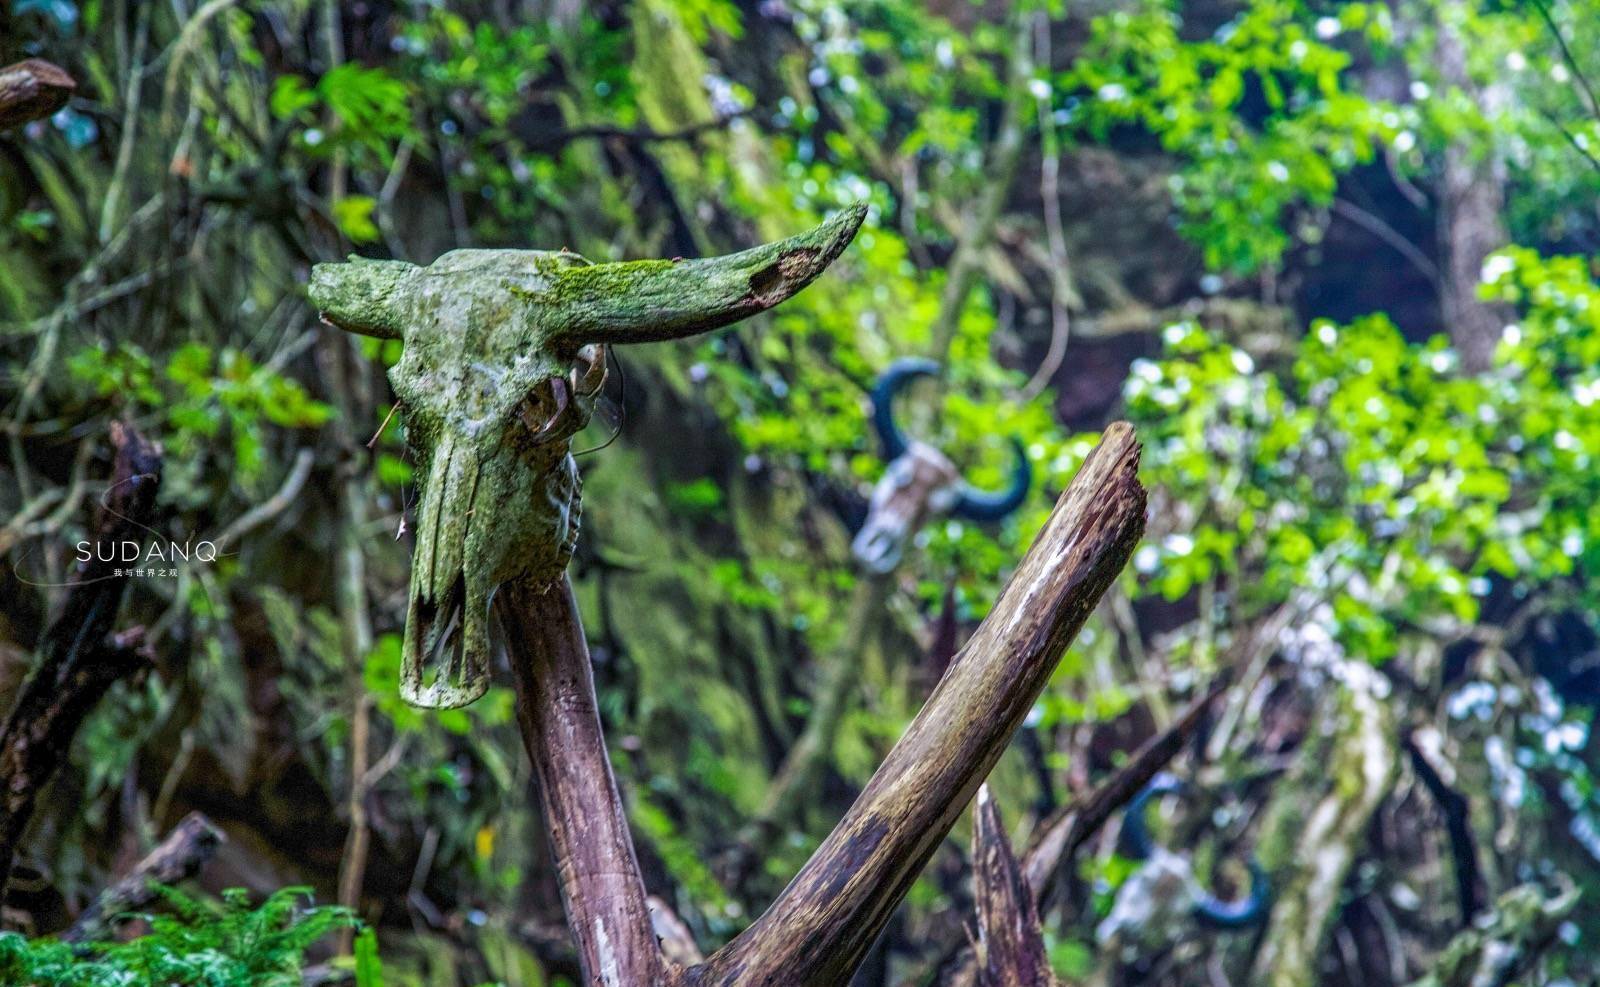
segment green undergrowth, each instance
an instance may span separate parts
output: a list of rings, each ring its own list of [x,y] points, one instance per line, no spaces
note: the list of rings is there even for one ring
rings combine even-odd
[[[0,933],[0,984],[43,987],[300,987],[308,965],[307,953],[337,930],[359,927],[359,920],[346,908],[310,904],[309,888],[293,887],[278,890],[254,908],[242,888],[225,892],[219,902],[160,887],[161,913],[138,914],[150,931],[129,941],[82,944],[68,943],[52,938],[29,939],[15,933]],[[382,985],[381,968],[369,933],[363,933],[357,949],[358,963],[354,971],[334,980],[369,987]]]

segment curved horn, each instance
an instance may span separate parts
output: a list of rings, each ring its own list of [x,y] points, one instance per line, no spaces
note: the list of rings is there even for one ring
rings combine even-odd
[[[1124,812],[1124,819],[1119,839],[1119,853],[1128,859],[1142,861],[1150,859],[1154,852],[1155,844],[1148,830],[1145,818],[1145,812],[1151,800],[1159,795],[1180,794],[1185,790],[1184,782],[1168,772],[1160,772],[1130,800]]]
[[[895,420],[893,406],[894,398],[909,382],[917,377],[937,375],[940,371],[940,365],[932,360],[917,358],[904,358],[893,362],[880,376],[871,393],[872,423],[880,442],[882,459],[887,463],[899,458],[908,449],[908,441]]]
[[[314,266],[308,290],[309,299],[319,310],[324,321],[346,331],[386,339],[400,339],[404,333],[404,313],[400,302],[407,282],[419,268],[407,262],[394,260],[376,260],[350,255],[347,263],[321,263]]]
[[[719,328],[775,306],[808,285],[841,253],[857,232],[867,212],[866,203],[857,203],[804,234],[730,255],[683,261],[650,260],[566,267],[552,273],[549,302],[562,310],[551,328],[554,335],[578,343],[635,343],[681,338]]]
[[[1014,449],[1015,459],[1010,487],[1003,491],[983,491],[963,482],[959,498],[951,511],[953,515],[974,521],[998,521],[1016,510],[1025,500],[1030,490],[1032,479],[1031,465],[1021,440],[1013,436],[1011,440]]]
[[[1206,891],[1199,896],[1194,907],[1194,915],[1198,922],[1211,928],[1228,930],[1245,928],[1259,923],[1265,919],[1270,899],[1270,884],[1266,874],[1258,862],[1253,859],[1248,862],[1250,878],[1250,890],[1245,898],[1235,901],[1225,901]]]

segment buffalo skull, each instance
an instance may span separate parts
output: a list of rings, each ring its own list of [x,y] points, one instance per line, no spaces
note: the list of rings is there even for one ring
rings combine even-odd
[[[1148,804],[1158,796],[1186,794],[1187,786],[1175,776],[1164,772],[1156,775],[1127,805],[1119,841],[1119,852],[1129,859],[1142,862],[1141,869],[1121,887],[1110,914],[1097,933],[1102,942],[1125,928],[1137,938],[1155,942],[1171,935],[1178,919],[1187,912],[1199,925],[1221,930],[1246,928],[1266,921],[1271,888],[1265,872],[1253,857],[1246,862],[1251,882],[1245,898],[1224,901],[1203,886],[1195,876],[1190,858],[1161,846],[1151,837],[1145,817]]]
[[[585,425],[605,378],[605,346],[682,338],[724,326],[776,305],[810,283],[850,243],[866,212],[858,204],[801,236],[721,258],[593,264],[568,251],[466,249],[448,252],[426,267],[399,261],[358,259],[315,266],[308,294],[327,322],[350,332],[404,342],[402,358],[389,372],[422,476],[403,650],[401,692],[413,704],[431,707],[463,706],[483,694],[489,681],[489,606],[497,587],[515,579],[546,587],[562,577],[578,535],[581,486],[569,439]]]
[[[906,544],[929,517],[948,515],[974,521],[995,521],[1003,518],[1023,504],[1031,484],[1031,468],[1021,442],[1014,438],[1015,462],[1009,487],[1002,491],[983,491],[966,482],[950,459],[931,445],[905,436],[894,418],[893,399],[915,377],[937,375],[940,365],[924,359],[902,359],[892,364],[878,380],[871,395],[872,419],[888,467],[871,494],[867,518],[853,540],[851,552],[867,572],[880,575],[889,573],[900,563]]]

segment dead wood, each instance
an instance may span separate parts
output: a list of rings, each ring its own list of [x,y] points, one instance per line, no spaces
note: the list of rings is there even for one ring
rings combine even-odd
[[[148,905],[157,898],[156,885],[173,885],[195,875],[226,838],[202,813],[192,812],[179,822],[164,840],[140,861],[128,875],[105,889],[62,937],[66,942],[101,939],[111,931],[119,914]]]
[[[849,811],[775,903],[745,932],[687,975],[692,984],[758,985],[803,984],[819,987],[845,984],[923,867],[1004,750],[1066,648],[1128,558],[1144,527],[1145,494],[1136,477],[1140,449],[1131,426],[1118,422],[1110,426],[1065,493],[993,609]]]
[[[1060,983],[1050,967],[1033,890],[1027,883],[1004,828],[998,807],[985,784],[979,790],[975,815],[972,846],[978,937],[973,946],[977,955],[978,980],[981,987],[1056,987]]]
[[[567,578],[546,589],[524,582],[504,586],[495,603],[517,683],[519,723],[539,780],[540,799],[587,985],[717,984],[826,986],[845,985],[926,862],[1004,750],[1073,637],[1127,561],[1144,528],[1145,494],[1136,477],[1140,448],[1130,425],[1112,424],[1074,479],[989,615],[841,822],[763,917],[708,960],[681,971],[657,945],[641,875],[603,739],[585,639]]]
[[[1035,909],[1051,898],[1061,874],[1072,871],[1078,851],[1161,770],[1172,761],[1198,730],[1209,710],[1228,687],[1230,677],[1225,674],[1178,716],[1168,728],[1142,745],[1122,768],[1083,797],[1062,808],[1039,824],[1021,861],[1021,872],[1032,894]],[[969,944],[948,954],[933,982],[946,987],[969,987],[983,982],[974,951]]]
[[[518,721],[536,773],[545,824],[558,869],[568,924],[576,940],[586,983],[628,987],[664,983],[669,967],[655,939],[642,878],[621,800],[608,759],[596,702],[588,648],[569,581],[564,576],[548,590],[517,582],[503,587],[495,600],[515,678]]]
[[[143,629],[136,628],[114,635],[110,632],[125,595],[127,576],[118,573],[117,549],[124,540],[142,543],[144,531],[153,518],[162,465],[160,449],[131,426],[113,422],[110,438],[115,449],[114,479],[102,502],[88,561],[78,562],[60,612],[39,644],[37,664],[0,731],[0,894],[4,889],[20,841],[33,814],[38,796],[67,758],[73,738],[89,713],[114,683],[149,666],[143,650]]]
[[[38,59],[28,59],[0,69],[0,132],[50,115],[63,106],[76,88],[76,81],[58,66]]]

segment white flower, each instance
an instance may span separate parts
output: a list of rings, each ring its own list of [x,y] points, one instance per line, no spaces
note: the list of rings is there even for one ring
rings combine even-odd
[[[1507,254],[1495,254],[1487,257],[1482,266],[1480,277],[1482,282],[1491,284],[1496,283],[1515,269],[1515,261]]]

